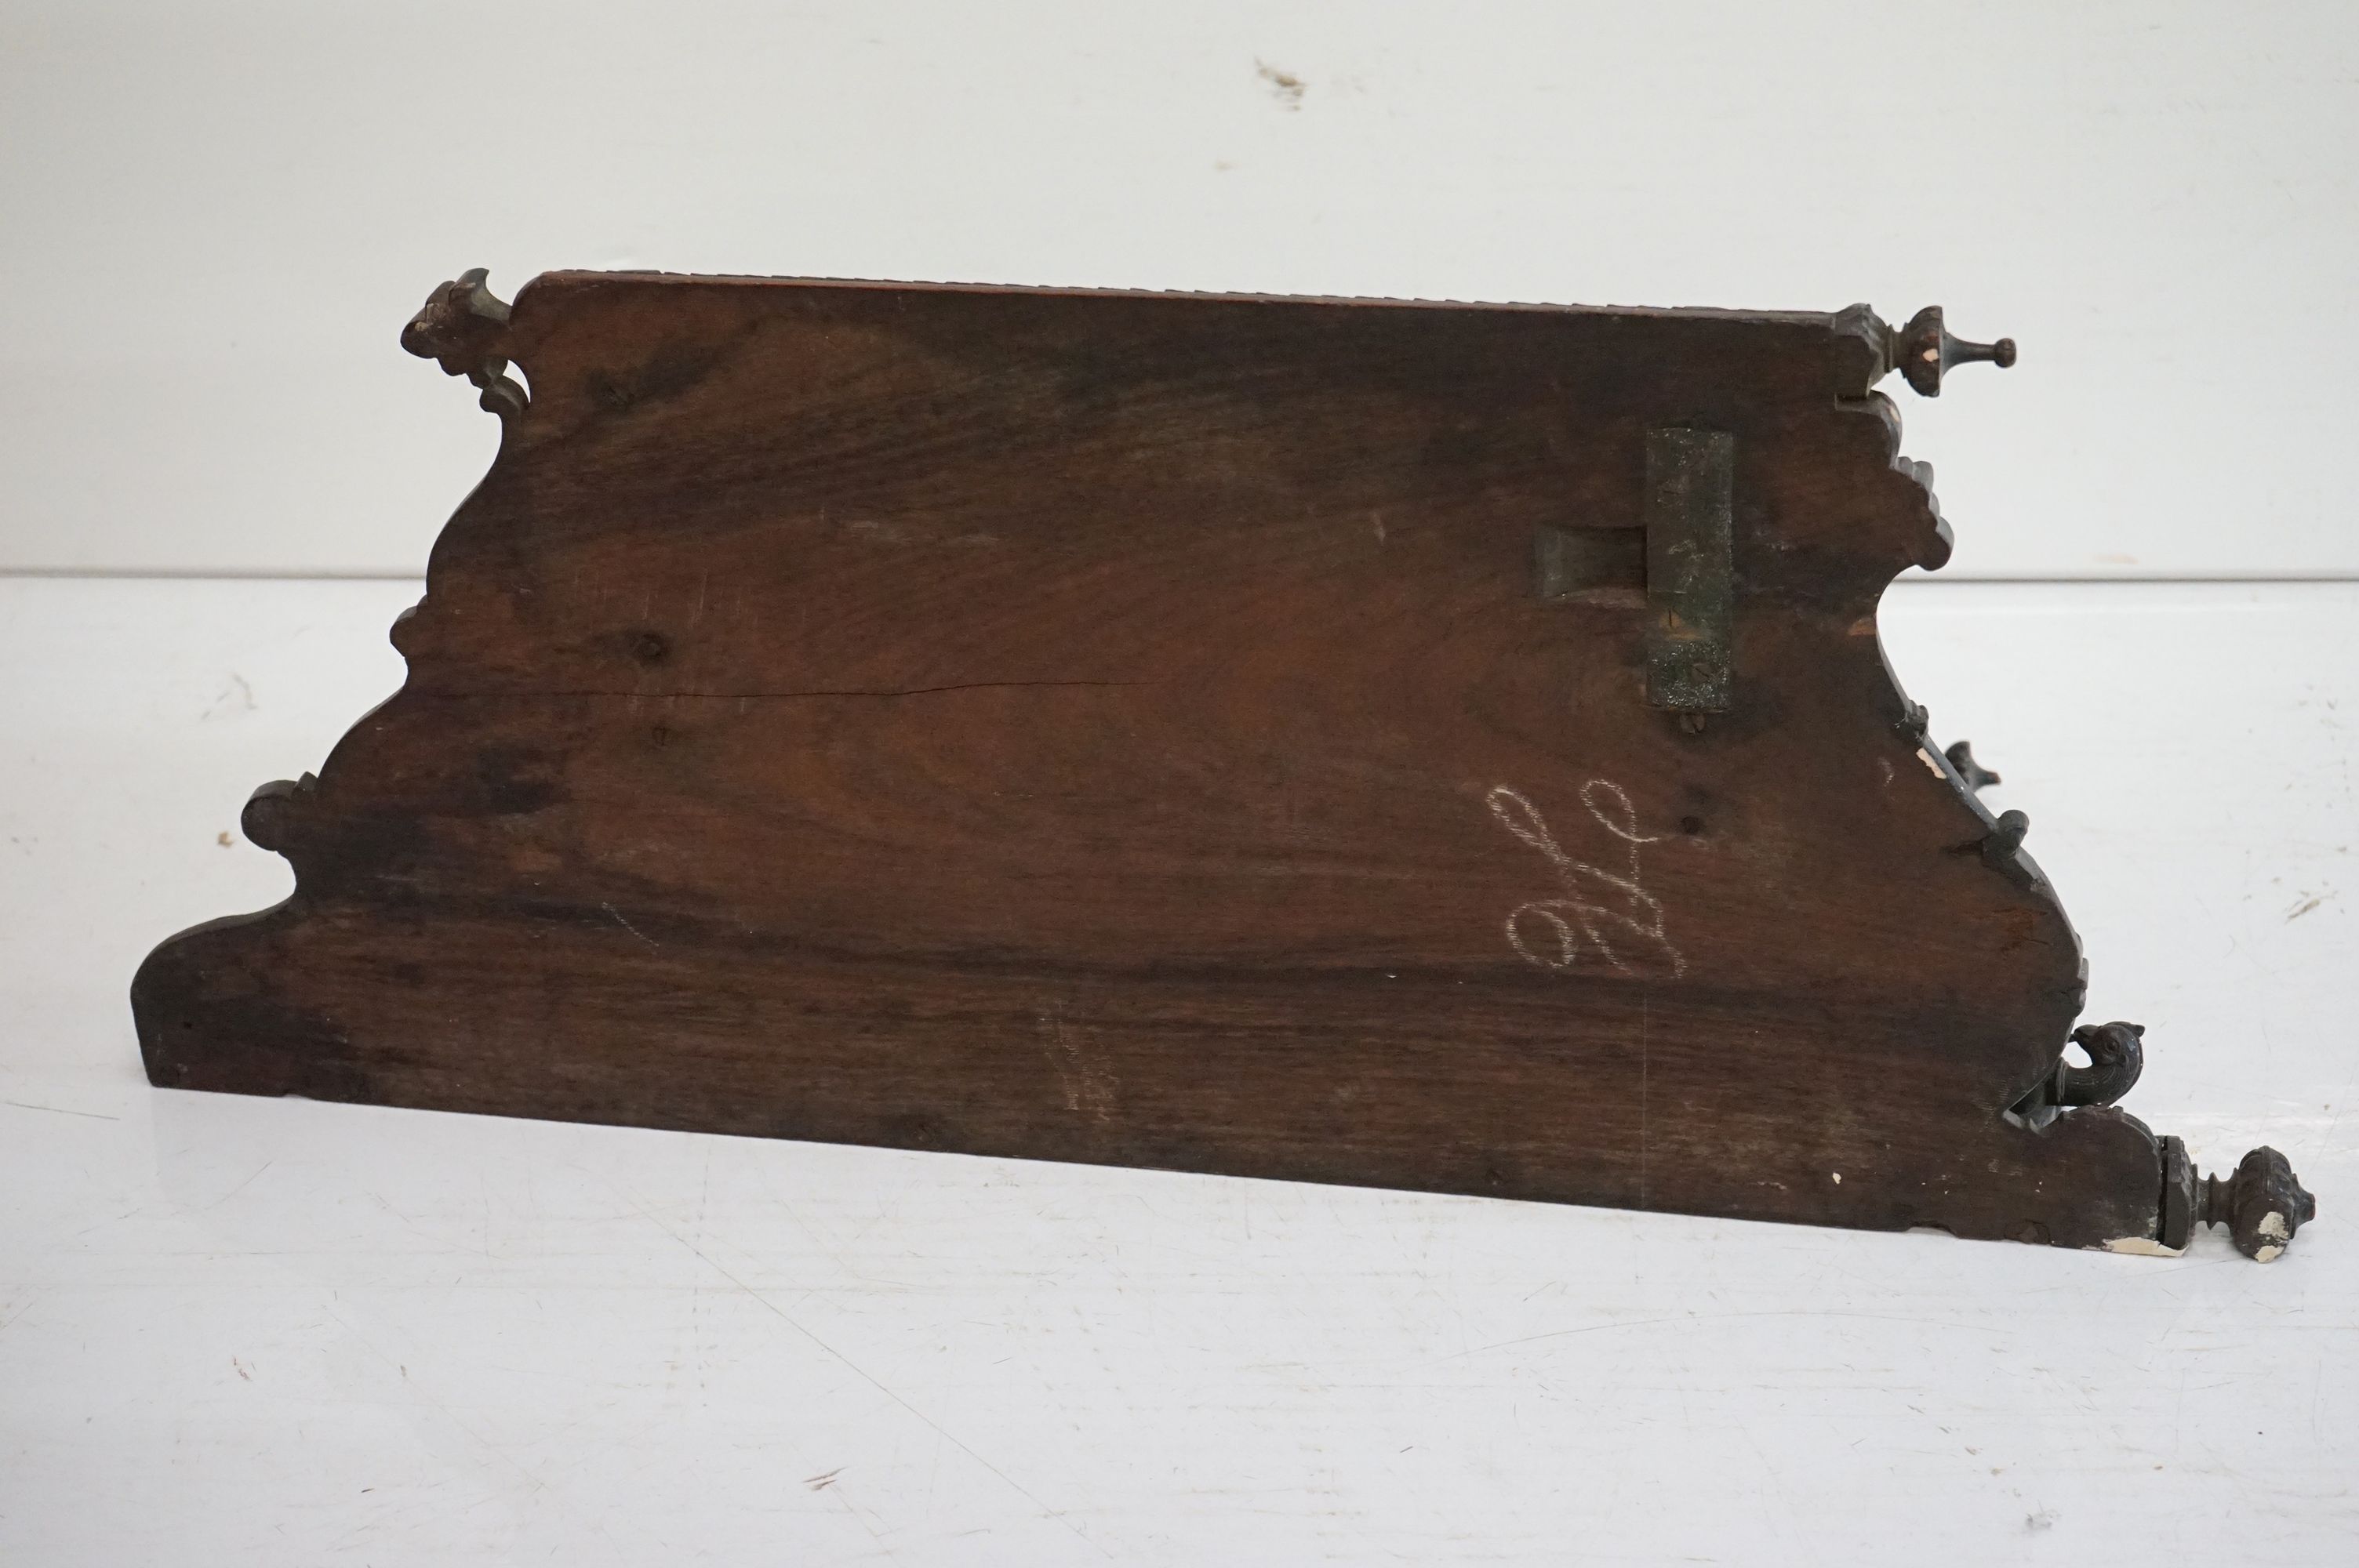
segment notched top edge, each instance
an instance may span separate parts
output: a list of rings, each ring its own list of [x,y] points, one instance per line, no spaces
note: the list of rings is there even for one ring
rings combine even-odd
[[[518,305],[548,296],[617,287],[745,287],[1086,299],[1183,301],[1589,317],[1637,320],[1734,323],[1825,330],[1840,339],[1836,396],[1841,402],[1860,399],[1895,369],[1922,395],[1939,396],[1944,373],[1954,364],[1989,361],[2004,368],[2016,362],[2012,338],[1984,345],[1956,339],[1944,329],[1942,307],[1928,306],[1897,329],[1863,303],[1832,312],[1765,310],[1698,306],[1668,307],[1209,290],[1170,290],[1004,283],[622,270],[558,269],[536,275],[518,292]],[[484,270],[478,268],[438,287],[403,336],[412,351],[440,359],[449,373],[474,374],[470,364],[454,364],[441,345],[473,330],[471,319],[495,318],[504,334],[509,308],[483,287]],[[486,386],[485,407],[495,406]]]
[[[1767,310],[1697,306],[1662,307],[1404,297],[1270,293],[1266,291],[1162,289],[936,280],[908,280],[792,276],[558,269],[537,275],[517,292],[520,306],[527,293],[615,286],[788,287],[840,290],[888,290],[916,293],[1119,299],[1218,301],[1230,303],[1495,311],[1505,313],[1607,316],[1648,319],[1752,322],[1826,330],[1838,320],[1837,312]]]
[[[522,287],[517,297],[623,286],[671,287],[715,286],[995,296],[1462,310],[1670,321],[1731,322],[1825,330],[1844,341],[1837,398],[1858,400],[1896,368],[1921,395],[1939,396],[1946,371],[1959,363],[1988,362],[2006,369],[2016,362],[2016,345],[2010,337],[1985,345],[1957,339],[1946,331],[1941,306],[1929,306],[1895,329],[1864,303],[1832,312],[1763,310],[1697,306],[1660,307],[1207,290],[1169,290],[935,280],[904,280],[624,270],[560,269],[538,274]],[[511,308],[484,287],[486,269],[473,268],[436,288],[403,332],[404,346],[484,387],[485,406],[506,415],[522,410],[525,390],[513,382],[497,393],[480,373],[494,359],[505,369],[506,351],[486,345],[505,341]]]

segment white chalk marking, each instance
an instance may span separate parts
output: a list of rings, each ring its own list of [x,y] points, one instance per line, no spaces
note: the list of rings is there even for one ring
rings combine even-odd
[[[1631,974],[1634,968],[1604,935],[1605,927],[1615,927],[1654,946],[1669,963],[1673,978],[1684,975],[1685,958],[1665,935],[1665,908],[1641,883],[1640,847],[1659,839],[1637,831],[1636,810],[1625,791],[1603,778],[1590,780],[1579,793],[1584,808],[1603,831],[1628,845],[1628,875],[1623,877],[1571,858],[1557,842],[1538,810],[1527,796],[1503,784],[1486,795],[1486,806],[1505,828],[1548,860],[1568,896],[1525,902],[1507,915],[1504,932],[1513,951],[1535,966],[1559,971],[1572,968],[1584,942],[1619,973]],[[1548,936],[1536,952],[1521,926],[1527,916],[1547,924]],[[1625,907],[1614,908],[1593,901],[1588,892],[1599,886],[1618,895]]]
[[[659,946],[658,943],[639,931],[627,921],[610,902],[601,906],[622,928],[641,941],[652,946]]]

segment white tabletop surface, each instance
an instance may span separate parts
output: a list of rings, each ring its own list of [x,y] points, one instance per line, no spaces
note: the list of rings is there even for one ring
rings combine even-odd
[[[383,632],[415,583],[14,579],[0,587],[0,1563],[52,1564],[1103,1563],[2359,1563],[2359,1205],[2358,846],[2359,585],[1904,586],[1884,611],[1892,659],[1944,741],[1971,735],[2084,935],[2093,1017],[2146,1022],[2148,1068],[2125,1106],[2218,1169],[2263,1141],[2289,1154],[2321,1208],[2282,1262],[2255,1266],[2210,1231],[2181,1259],[2155,1259],[1454,1198],[156,1091],[142,1080],[125,989],[145,950],[182,925],[272,902],[290,884],[284,863],[237,838],[237,811],[253,784],[316,768],[336,735],[401,677]]]

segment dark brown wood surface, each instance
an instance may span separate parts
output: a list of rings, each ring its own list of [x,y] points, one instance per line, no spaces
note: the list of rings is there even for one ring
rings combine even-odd
[[[2079,945],[2049,886],[1960,780],[1885,667],[1874,611],[1894,574],[1946,557],[1948,537],[1881,395],[1891,335],[1867,314],[1747,316],[560,274],[537,278],[464,353],[518,364],[530,397],[475,368],[506,429],[498,460],[436,544],[425,600],[395,628],[410,676],[306,782],[257,795],[248,830],[294,861],[299,891],[280,908],[187,932],[156,952],[134,989],[147,1069],[159,1085],[1381,1185],[2093,1245],[2160,1236],[2161,1147],[2135,1119],[2098,1106],[2033,1122],[2006,1112],[2053,1074],[2083,993]],[[1649,705],[1644,561],[1649,431],[1728,436],[1734,599],[1727,711],[1683,715]],[[1552,534],[1603,577],[1553,593],[1535,560]]]

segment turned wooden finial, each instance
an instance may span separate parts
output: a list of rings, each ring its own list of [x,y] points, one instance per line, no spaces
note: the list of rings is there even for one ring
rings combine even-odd
[[[1954,364],[1988,362],[2006,369],[2016,363],[2017,351],[2014,340],[2006,337],[1987,345],[1957,339],[1945,330],[1941,306],[1928,306],[1893,333],[1890,356],[1910,386],[1923,396],[1939,396],[1944,373]]]

